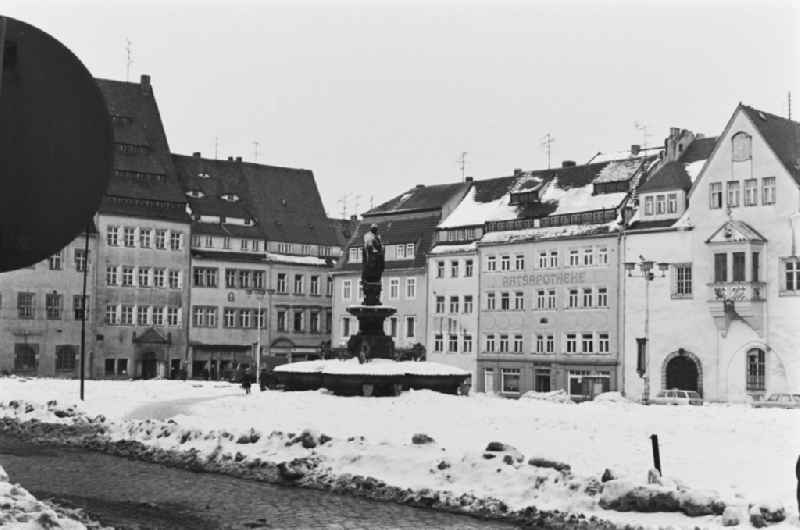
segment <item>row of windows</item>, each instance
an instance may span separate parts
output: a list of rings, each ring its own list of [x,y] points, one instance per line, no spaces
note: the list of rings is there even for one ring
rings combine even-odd
[[[323,310],[309,310],[307,316],[305,309],[290,310],[286,309],[278,309],[276,313],[276,328],[278,332],[315,333],[330,332],[331,324],[331,315],[329,311],[324,314],[325,321],[323,326]],[[222,311],[222,319],[221,323],[223,328],[257,329],[266,327],[266,309],[224,307]],[[198,306],[192,306],[192,327],[199,328],[219,328],[219,308],[215,306]]]
[[[174,306],[148,305],[114,304],[106,304],[105,324],[109,325],[138,326],[162,326],[177,327],[181,326],[182,318],[182,308]]]
[[[14,371],[34,371],[38,369],[39,344],[33,343],[16,343],[14,349]],[[77,346],[69,345],[55,345],[55,371],[73,371],[76,366],[76,359],[79,351]]]
[[[158,267],[142,267],[106,265],[106,285],[111,286],[134,287],[145,287],[179,289],[183,287],[183,276],[181,270],[160,268]]]
[[[87,262],[85,249],[81,248],[73,248],[73,263],[74,269],[78,272],[84,272],[87,266]],[[65,249],[62,250],[48,258],[48,265],[50,270],[64,270],[65,253]]]
[[[288,279],[289,275],[286,273],[277,273],[276,292],[285,294],[288,293]],[[295,274],[293,278],[293,294],[305,294],[305,276],[302,274]],[[309,283],[309,295],[320,295],[320,277],[316,275],[311,275]],[[333,281],[332,277],[327,277],[326,282],[326,293],[328,296],[332,295],[333,285]]]
[[[463,263],[459,260],[450,260],[449,262],[441,261],[437,261],[435,265],[435,277],[440,279],[445,278],[446,270],[451,278],[463,277],[468,278],[473,276],[474,272],[473,259],[466,259]]]
[[[110,246],[122,246],[132,248],[136,247],[143,248],[153,248],[161,250],[168,249],[178,251],[184,249],[184,235],[182,232],[163,229],[157,229],[123,226],[110,225],[106,227],[106,243]]]
[[[401,320],[397,317],[390,317],[384,321],[384,332],[394,338],[403,337],[410,339],[416,337],[416,317],[412,316],[406,316],[403,320],[404,328],[400,330]],[[358,332],[358,327],[356,319],[351,317],[342,317],[341,322],[341,335],[344,340]]]
[[[461,302],[462,298],[458,296],[449,296],[449,304],[446,308],[446,300],[444,296],[437,296],[435,302],[435,313],[444,314],[447,307],[448,313],[455,314],[462,312],[466,314],[473,312],[473,295],[463,295],[463,305]]]
[[[561,351],[565,353],[606,354],[610,352],[610,341],[608,332],[569,332],[562,334]],[[506,334],[484,333],[483,353],[525,353],[523,333]],[[550,354],[555,353],[559,347],[556,340],[556,336],[552,334],[538,334],[533,337],[533,343],[529,353],[539,353]],[[451,338],[457,335],[450,334]]]
[[[669,193],[667,194],[648,195],[644,197],[644,215],[646,216],[670,214],[674,214],[678,212],[678,193]]]
[[[209,235],[203,236],[196,234],[192,236],[192,248],[206,248],[210,249],[214,248],[214,243],[215,237]],[[239,240],[239,250],[244,251],[249,251],[258,252],[263,249],[261,241],[257,239],[251,239],[243,238]],[[231,237],[225,236],[222,240],[222,244],[221,248],[229,251],[232,247]]]
[[[564,309],[591,308],[603,308],[608,307],[608,287],[570,287],[561,289],[565,297]],[[488,291],[485,296],[485,310],[490,311],[500,310],[505,311],[524,311],[526,307],[525,298],[525,292],[521,291],[511,292],[498,292]],[[532,310],[559,310],[557,295],[558,289],[551,288],[533,290]],[[437,299],[437,309],[439,308]]]
[[[587,267],[608,265],[608,247],[586,247],[569,249],[564,258],[564,266],[573,267]],[[519,254],[514,256],[508,255],[495,256],[491,255],[486,257],[486,271],[491,272],[521,271],[525,270],[525,255]],[[538,252],[537,264],[540,269],[561,267],[560,251],[555,250],[545,250]]]
[[[725,205],[730,208],[739,207],[740,205],[747,206],[758,206],[760,194],[761,205],[771,205],[776,203],[776,177],[766,177],[761,179],[761,189],[759,193],[758,179],[754,178],[744,180],[743,192],[744,192],[742,201],[742,183],[737,180],[726,181]],[[709,192],[709,207],[712,209],[719,209],[723,207],[723,182],[711,182]]]
[[[384,245],[384,259],[387,261],[410,260],[414,259],[416,245],[413,243],[405,243],[403,244],[392,244]],[[351,263],[362,263],[362,247],[350,247],[348,250],[348,261]]]
[[[389,300],[397,300],[401,298],[401,278],[388,278],[388,291],[387,295]],[[416,299],[417,281],[415,277],[407,277],[405,280],[405,285],[402,292],[405,299]],[[347,279],[342,281],[342,298],[345,300],[351,300],[353,296],[353,280]],[[358,284],[358,295],[357,300],[363,299],[363,291],[360,282]]]
[[[60,320],[66,318],[64,307],[64,295],[54,291],[50,293],[45,293],[44,315],[47,320]],[[17,316],[21,319],[33,319],[36,313],[35,300],[35,294],[30,292],[19,292],[17,295]],[[74,320],[81,320],[83,317],[82,295],[73,295],[72,302],[72,312]],[[89,307],[89,298],[87,295],[85,303],[88,312]]]

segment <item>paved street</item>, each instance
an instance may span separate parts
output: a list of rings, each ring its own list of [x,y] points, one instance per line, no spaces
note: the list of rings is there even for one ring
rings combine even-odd
[[[51,499],[61,504],[81,507],[102,523],[118,528],[141,529],[160,528],[181,529],[245,528],[302,529],[510,529],[514,526],[461,516],[315,491],[285,487],[211,474],[201,474],[82,450],[32,446],[11,437],[0,435],[0,462],[14,482],[18,482],[40,499]]]

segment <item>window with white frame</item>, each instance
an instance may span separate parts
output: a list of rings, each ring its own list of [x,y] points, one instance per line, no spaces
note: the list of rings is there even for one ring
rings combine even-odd
[[[183,247],[183,234],[178,232],[170,231],[170,249],[174,251],[181,250]]]
[[[484,351],[490,353],[495,352],[496,346],[496,339],[494,334],[487,334],[485,337]]]
[[[449,336],[448,334],[448,352],[451,353],[457,353],[458,351],[458,335],[454,334],[450,334]]]
[[[205,247],[208,248],[213,248],[213,236],[207,235],[205,238]]]
[[[135,247],[135,227],[124,227],[123,232],[123,243],[125,247]]]
[[[672,264],[672,298],[690,298],[692,295],[692,267],[691,263]]]
[[[505,353],[509,352],[509,336],[506,334],[499,334],[498,347],[500,353]]]
[[[548,290],[548,302],[547,307],[550,311],[556,309],[556,289],[554,288]]]
[[[126,287],[130,287],[134,285],[134,268],[129,266],[122,266],[122,281],[121,285]]]
[[[304,294],[304,276],[301,274],[295,274],[294,281],[294,294]]]
[[[119,246],[119,227],[115,226],[107,226],[106,231],[106,239],[107,245],[112,246]]]
[[[114,286],[118,284],[118,267],[113,265],[107,265],[106,268],[106,285],[110,286]]]
[[[776,200],[776,177],[766,177],[761,179],[762,185],[762,205],[768,205],[775,204]]]
[[[445,262],[443,261],[437,261],[436,264],[436,275],[435,277],[439,279],[444,278],[445,270]]]
[[[547,268],[548,264],[548,257],[547,252],[541,252],[539,253],[538,262],[538,267],[541,268]]]
[[[512,349],[514,353],[523,353],[523,336],[520,334],[514,334],[513,340]]]
[[[501,304],[500,309],[504,311],[506,311],[510,309],[510,293],[506,292],[502,292],[501,295]]]
[[[362,263],[362,256],[361,247],[350,247],[348,250],[348,261],[351,263]]]
[[[540,334],[536,334],[535,347],[535,352],[538,353],[544,353],[544,349],[545,345],[544,340],[544,335]]]
[[[546,334],[545,349],[545,353],[554,353],[555,349],[555,345],[554,336],[553,334],[548,334],[547,336]]]
[[[554,251],[550,251],[549,258],[549,267],[552,268],[557,268],[558,266],[558,251],[556,250],[552,250]]]
[[[63,249],[54,254],[49,257],[49,270],[61,270],[63,267]]]
[[[582,353],[594,353],[593,337],[593,333],[582,333],[581,339]]]
[[[167,307],[167,325],[170,326],[175,327],[179,325],[179,308],[175,307]]]
[[[647,195],[644,199],[644,215],[649,216],[654,214],[654,201],[653,196]]]
[[[180,289],[182,286],[182,271],[178,270],[170,270],[168,274],[169,274],[168,280],[170,289]]]
[[[465,261],[465,268],[464,277],[472,277],[473,275],[473,260],[469,259]]]
[[[150,248],[151,244],[151,238],[152,230],[148,228],[139,228],[139,246],[142,248]]]
[[[343,280],[342,285],[342,298],[345,300],[350,300],[352,297],[352,281],[348,279],[347,280]],[[280,287],[278,290],[280,291]]]
[[[471,353],[472,351],[473,340],[471,335],[466,333],[463,335],[462,346],[462,352],[465,353]]]
[[[759,348],[752,348],[747,353],[747,374],[746,387],[748,392],[760,392],[766,390],[766,381],[765,375],[766,371],[765,352]]]
[[[598,353],[609,353],[610,350],[609,335],[608,333],[598,333]]]
[[[539,289],[537,292],[537,302],[536,306],[538,310],[544,310],[546,307],[546,291],[543,289]]]
[[[605,287],[597,287],[597,307],[608,307],[608,289]]]
[[[164,326],[165,311],[167,309],[163,306],[153,306],[152,311],[152,324],[156,326]]]
[[[276,280],[276,292],[284,294],[288,292],[287,277],[287,273],[277,273]],[[345,280],[343,283],[344,289],[345,289],[349,292],[349,280]],[[349,299],[349,295],[344,298]]]
[[[510,256],[506,255],[502,255],[504,256],[501,256],[501,270],[504,271],[509,271],[510,269]]]
[[[451,296],[449,302],[449,313],[454,314],[460,313],[459,312],[459,297],[457,296]]]
[[[520,271],[525,269],[525,259],[524,255],[520,254],[517,254],[515,258],[515,269]]]
[[[416,278],[408,277],[406,280],[406,299],[416,299]]]
[[[450,265],[450,276],[453,278],[457,278],[459,275],[459,261],[457,260],[451,260]]]
[[[472,313],[473,311],[473,296],[471,295],[466,295],[464,296],[463,307],[463,312],[467,314]]]
[[[434,352],[441,353],[443,350],[443,335],[441,334],[435,334],[434,337],[434,341],[433,346]]]
[[[677,213],[677,193],[668,193],[667,196],[667,213],[672,214]]]
[[[569,293],[568,300],[568,308],[576,308],[580,306],[578,302],[579,298],[579,292],[577,288],[572,288],[567,292]]]
[[[496,256],[488,256],[487,259],[487,271],[492,272],[497,270]]]
[[[726,185],[727,189],[727,206],[732,208],[739,206],[740,196],[740,185],[739,181],[728,181]]]
[[[122,304],[120,307],[120,325],[133,325],[133,311],[134,305]]]
[[[579,266],[580,264],[579,251],[576,249],[571,249],[569,252],[569,266],[574,267]]]
[[[662,215],[666,212],[666,208],[665,195],[661,194],[656,195],[655,210],[656,215]]]
[[[594,263],[594,259],[593,248],[589,247],[584,249],[584,263],[583,261],[584,266],[592,266]]]
[[[495,310],[496,308],[496,296],[494,292],[489,292],[487,293],[486,304],[486,309],[490,311]]]
[[[138,285],[141,287],[151,287],[151,269],[148,267],[139,267],[137,272],[138,280]]]
[[[136,309],[137,314],[136,317],[136,321],[138,326],[145,326],[149,324],[149,316],[151,308],[147,305],[138,305]],[[195,306],[195,310],[202,309],[202,306]],[[195,324],[194,327],[202,327],[198,324]]]
[[[790,257],[782,259],[785,280],[783,287],[782,294],[800,294],[800,258],[796,257]]]
[[[393,300],[397,300],[400,296],[400,278],[391,278],[389,281],[389,299]]]
[[[439,314],[443,314],[445,311],[445,297],[443,296],[436,296],[435,303],[435,313]]]
[[[416,335],[416,318],[412,316],[407,316],[405,319],[405,334],[406,338],[414,338]]]
[[[524,293],[522,292],[515,292],[515,298],[514,309],[520,311],[524,310]]]
[[[718,209],[722,208],[722,182],[713,182],[709,184],[709,208],[714,209]]]
[[[744,206],[757,206],[758,190],[758,180],[754,178],[750,179],[746,179],[744,182]]]
[[[310,294],[317,297],[320,293],[319,280],[319,276],[313,274],[310,278]]]
[[[166,277],[166,269],[162,268],[153,268],[153,286],[156,288],[164,288],[166,284],[165,285]]]
[[[608,248],[606,247],[599,247],[598,249],[598,253],[597,257],[598,265],[607,265],[608,263]]]
[[[502,392],[508,394],[519,394],[520,390],[520,378],[521,370],[517,368],[501,368],[501,384]]]
[[[110,325],[114,325],[118,323],[118,316],[117,305],[109,304],[106,306],[105,323]]]
[[[593,306],[593,292],[592,288],[583,288],[583,307],[589,308]]]
[[[577,353],[577,334],[573,333],[567,333],[565,337],[566,351],[568,353]]]
[[[166,244],[167,230],[163,229],[157,229],[155,232],[155,245],[156,249],[162,250],[166,249]]]

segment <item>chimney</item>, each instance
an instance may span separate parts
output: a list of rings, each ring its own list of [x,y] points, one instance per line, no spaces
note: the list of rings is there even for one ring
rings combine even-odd
[[[675,138],[679,137],[681,133],[681,132],[680,128],[675,127],[671,127],[670,130],[670,137]]]
[[[357,221],[358,218],[357,215],[354,214],[350,216],[350,221],[354,221],[353,222]]]
[[[641,146],[638,144],[632,144],[631,147],[630,152],[632,156],[637,156],[641,150]]]
[[[201,152],[194,152],[193,151],[192,156],[196,158],[200,158],[201,156]]]
[[[236,162],[242,162],[242,158],[241,156],[237,156],[235,159]]]
[[[228,161],[232,161],[235,159],[231,156],[228,156],[227,159]]]
[[[470,176],[466,176],[468,177],[465,177],[465,182],[473,182],[474,178]]]
[[[520,168],[515,168],[513,172],[513,176],[517,177],[522,175],[522,169]]]
[[[417,184],[415,187],[418,189],[424,188],[426,186],[423,184]]]
[[[141,93],[144,95],[149,95],[152,93],[151,80],[150,75],[142,74],[140,78],[140,83]]]
[[[573,160],[564,160],[561,167],[564,168],[574,167],[576,166],[576,162]]]

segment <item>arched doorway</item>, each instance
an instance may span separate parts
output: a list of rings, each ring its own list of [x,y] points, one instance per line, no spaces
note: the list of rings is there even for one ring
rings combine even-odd
[[[665,362],[665,384],[664,389],[672,389],[674,388],[702,392],[700,381],[700,371],[698,365],[693,358],[687,355],[677,354]]]

